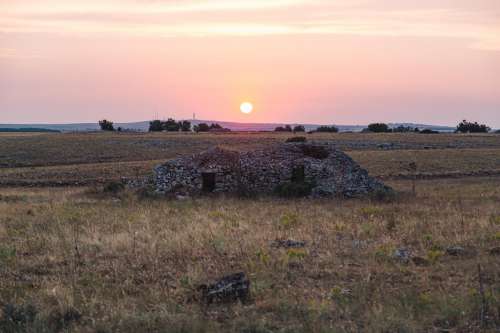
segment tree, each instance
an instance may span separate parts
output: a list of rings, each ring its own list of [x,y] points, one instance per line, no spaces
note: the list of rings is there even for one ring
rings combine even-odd
[[[333,126],[319,126],[316,130],[316,132],[320,132],[337,133],[339,131],[337,127]]]
[[[292,129],[290,125],[285,125],[284,127],[282,126],[276,127],[275,130],[277,132],[292,132]]]
[[[165,122],[164,121],[163,125],[164,130],[171,132],[174,132],[179,131],[180,128],[179,123],[177,123],[174,119],[170,118]]]
[[[194,128],[193,128],[195,132],[208,132],[210,130],[210,126],[205,123],[201,123],[199,124],[194,126]]]
[[[301,125],[297,125],[293,128],[293,132],[305,132],[305,127]]]
[[[191,130],[191,123],[189,121],[185,120],[178,122],[181,131],[186,132],[192,131]]]
[[[99,121],[99,125],[102,131],[114,131],[114,129],[113,122],[109,121],[105,119]]]
[[[414,127],[399,125],[401,126],[396,127],[392,129],[392,132],[399,133],[416,132],[418,132],[418,128],[412,128]]]
[[[455,132],[458,133],[458,132],[463,133],[487,133],[492,129],[490,128],[484,124],[480,124],[477,122],[472,123],[465,120],[462,121],[462,122],[458,124]]]
[[[162,122],[159,120],[152,120],[154,121],[150,121],[149,126],[149,131],[152,132],[159,132],[163,131],[164,127]]]
[[[368,131],[376,133],[384,133],[391,132],[391,130],[387,124],[383,123],[373,123],[368,125]]]
[[[212,123],[210,126],[210,129],[221,129],[223,128],[220,124],[216,123]]]

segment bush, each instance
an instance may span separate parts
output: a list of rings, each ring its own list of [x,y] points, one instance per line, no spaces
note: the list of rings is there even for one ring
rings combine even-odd
[[[375,202],[388,203],[394,202],[397,198],[396,192],[393,189],[386,187],[378,189],[370,193],[369,197]]]
[[[159,120],[152,120],[154,121],[150,121],[149,126],[149,131],[152,132],[159,132],[163,131],[164,127],[163,128],[163,123]]]
[[[210,126],[208,124],[204,123],[199,123],[201,124],[196,125],[193,127],[194,131],[198,133],[199,132],[208,132],[210,130]]]
[[[487,126],[484,124],[480,124],[476,122],[472,123],[465,120],[462,121],[462,122],[458,124],[455,132],[458,133],[488,133],[491,129]]]
[[[300,136],[295,136],[297,137],[291,137],[286,140],[287,143],[293,143],[302,142],[306,142],[308,138]]]
[[[181,130],[181,131],[186,132],[192,131],[191,130],[191,123],[189,121],[185,120],[183,121],[181,121],[178,123]]]
[[[276,127],[274,131],[279,132],[292,132],[292,129],[290,125],[285,125],[283,128],[282,126]]]
[[[333,126],[321,126],[316,129],[316,132],[322,132],[333,133],[337,133],[339,131],[337,127]]]
[[[305,127],[301,125],[298,125],[293,128],[293,132],[305,132]]]
[[[418,133],[423,134],[439,134],[439,132],[437,131],[432,130],[428,129],[425,129],[421,131]]]
[[[175,132],[180,130],[186,132],[190,131],[191,129],[191,124],[190,122],[185,120],[183,121],[176,122],[173,118],[170,118],[166,121],[154,120],[150,122],[149,127],[149,131],[152,132],[171,131]]]
[[[278,185],[275,189],[275,194],[282,197],[289,198],[304,197],[310,195],[312,190],[314,187],[314,183],[303,181],[305,182],[289,182]]]
[[[99,121],[99,125],[101,129],[101,130],[106,131],[114,131],[114,129],[113,122],[109,121],[105,119]]]
[[[105,193],[109,193],[116,194],[124,190],[125,189],[125,185],[121,182],[113,181],[111,181],[104,184],[103,191]]]
[[[414,128],[409,126],[403,126],[401,125],[392,129],[392,132],[399,133],[420,132],[418,128]]]
[[[391,132],[391,130],[387,124],[383,123],[373,123],[368,125],[367,130],[371,132],[378,133],[386,133]]]
[[[171,132],[178,132],[180,128],[180,127],[179,123],[174,120],[173,118],[169,118],[166,122],[163,123],[163,126],[164,130]]]

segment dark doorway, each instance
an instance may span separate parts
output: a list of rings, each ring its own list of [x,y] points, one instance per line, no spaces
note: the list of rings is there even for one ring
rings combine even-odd
[[[202,173],[202,191],[205,192],[212,192],[215,190],[216,180],[216,174],[214,173]]]
[[[295,183],[301,183],[305,181],[305,174],[304,167],[303,165],[301,166],[295,166],[292,171],[292,174],[291,181]]]

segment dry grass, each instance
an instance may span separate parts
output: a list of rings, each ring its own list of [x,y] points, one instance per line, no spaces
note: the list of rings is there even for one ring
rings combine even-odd
[[[99,190],[84,187],[36,188],[5,186],[82,185],[143,176],[162,160],[220,145],[236,149],[247,149],[284,141],[290,134],[264,133],[242,134],[143,134],[121,133],[37,134],[2,133],[0,139],[0,229],[0,332],[369,332],[496,332],[500,326],[500,260],[488,251],[500,245],[500,176],[500,135],[340,134],[308,134],[309,139],[334,142],[374,175],[394,180],[388,183],[400,192],[395,201],[383,203],[369,200],[282,200],[274,198],[239,199],[228,197],[209,197],[178,201],[141,198],[130,192],[123,192],[114,197]],[[237,271],[247,272],[252,284],[252,300],[246,304],[204,305],[197,301],[197,285]],[[416,162],[418,175],[433,177],[454,176],[463,178],[416,181],[417,198],[409,194],[412,182],[398,179],[408,176],[409,162]],[[307,241],[305,249],[287,250],[269,246],[275,239],[293,239]],[[404,263],[394,259],[395,249],[407,247],[421,262]],[[465,247],[467,255],[455,257],[446,254],[446,248],[455,245]],[[393,143],[394,150],[378,150],[379,143]],[[487,317],[481,321],[480,314],[483,302],[487,305]],[[482,268],[483,294],[481,294],[477,264]]]
[[[276,142],[283,142],[292,134],[272,133],[190,134],[180,133],[90,133],[68,134],[4,134],[0,135],[0,186],[27,186],[88,185],[124,177],[133,178],[149,174],[153,166],[164,160],[201,151],[216,145],[226,146],[232,149],[249,149],[257,147],[263,147]],[[338,147],[345,150],[358,162],[375,176],[397,178],[408,174],[407,166],[411,162],[417,162],[418,173],[424,176],[496,175],[500,174],[500,135],[469,135],[447,134],[433,135],[411,134],[366,134],[352,133],[330,134],[321,133],[308,135],[309,140],[334,142]],[[395,150],[380,150],[377,146],[382,143],[393,143]]]
[[[426,331],[494,332],[500,323],[500,261],[487,250],[500,244],[500,178],[491,177],[417,182],[417,198],[407,195],[410,184],[404,180],[390,183],[401,193],[396,202],[380,203],[367,200],[282,200],[267,198],[248,200],[222,197],[193,199],[185,201],[141,200],[127,191],[116,198],[96,195],[82,188],[40,189],[3,189],[0,201],[0,300],[28,312],[24,306],[31,304],[39,311],[35,318],[19,322],[19,327],[33,332],[65,330],[79,332],[222,332],[422,332]],[[198,284],[236,271],[246,271],[252,283],[252,299],[249,303],[205,306],[193,299]],[[403,246],[429,262],[424,266],[399,262],[393,258],[394,250]],[[306,249],[289,251],[270,247],[270,241],[286,238],[307,241]],[[481,304],[477,268],[478,263],[482,267],[488,318],[481,329],[479,318]],[[459,257],[446,256],[445,247],[457,245],[474,250],[470,255]],[[82,317],[68,315],[68,309],[76,310]],[[4,315],[0,325],[7,325]]]

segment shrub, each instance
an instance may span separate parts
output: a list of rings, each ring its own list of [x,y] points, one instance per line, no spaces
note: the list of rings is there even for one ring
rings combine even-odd
[[[285,125],[284,127],[280,126],[275,128],[275,131],[278,132],[292,132],[292,129],[290,125]]]
[[[393,189],[386,187],[382,188],[380,188],[370,193],[370,197],[373,201],[378,202],[387,203],[394,202],[396,199],[396,193]]]
[[[186,132],[192,131],[191,130],[191,123],[189,121],[185,120],[178,122],[181,131]]]
[[[289,198],[304,197],[310,195],[314,187],[314,183],[303,181],[305,182],[291,182],[285,183],[278,185],[275,189],[275,194],[282,197]]]
[[[152,120],[154,121],[150,121],[149,126],[149,131],[152,132],[159,132],[163,131],[164,128],[162,122],[159,120]]]
[[[297,137],[291,137],[286,140],[287,143],[306,142],[308,138],[300,136],[295,136]]]
[[[391,132],[391,130],[387,124],[383,123],[371,123],[373,124],[369,124],[367,128],[368,130],[368,131],[376,133],[384,133]]]
[[[199,123],[201,124],[196,125],[193,127],[194,131],[198,133],[199,132],[208,132],[210,130],[210,126],[208,124],[204,123]]]
[[[99,125],[101,129],[101,130],[106,131],[114,131],[114,129],[113,122],[109,121],[105,119],[99,121]]]
[[[174,132],[179,131],[180,127],[179,123],[174,120],[173,118],[169,118],[166,122],[162,123],[164,130],[171,132]]]
[[[418,133],[423,134],[440,134],[438,133],[440,132],[429,129],[425,129],[421,131]]]
[[[462,121],[462,122],[458,124],[455,132],[458,133],[488,133],[491,129],[487,126],[484,124],[480,124],[476,122],[472,123],[465,120]]]
[[[103,191],[105,193],[109,193],[116,194],[124,190],[125,189],[125,185],[121,182],[113,181],[111,181],[104,184]]]
[[[333,133],[337,133],[339,131],[337,127],[333,126],[321,126],[316,129],[316,132],[322,132]]]
[[[293,132],[305,132],[305,127],[301,125],[298,125],[293,128]]]
[[[399,125],[401,126],[396,127],[392,129],[392,132],[399,133],[417,132],[420,130],[417,128],[412,128],[414,127]]]

